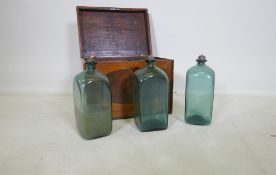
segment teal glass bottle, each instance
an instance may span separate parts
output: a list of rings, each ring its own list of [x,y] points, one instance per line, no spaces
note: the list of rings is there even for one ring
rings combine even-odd
[[[212,117],[213,106],[214,92],[215,76],[215,72],[209,67],[205,64],[206,60],[205,56],[200,55],[197,60],[197,65],[189,69],[186,74],[186,84],[185,107],[185,118],[186,122],[190,124],[201,125],[207,125],[211,123]]]
[[[112,119],[111,96],[111,90],[109,82],[106,76],[96,70],[96,63],[93,57],[85,59],[86,71],[82,72],[75,76],[73,83],[73,91],[74,101],[75,115],[77,128],[82,138],[87,139],[94,139],[100,137],[106,136],[110,134],[112,130]]]
[[[134,120],[138,128],[142,131],[146,131],[163,130],[167,128],[168,124],[168,77],[164,71],[155,66],[155,61],[156,61],[153,57],[149,57],[146,61],[147,62],[147,66],[134,72],[133,84],[134,88],[133,93],[134,91],[134,111],[135,115]]]

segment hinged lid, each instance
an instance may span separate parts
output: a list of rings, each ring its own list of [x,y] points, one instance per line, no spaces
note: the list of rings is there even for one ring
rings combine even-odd
[[[79,38],[81,57],[88,57],[93,55],[98,58],[111,57],[138,57],[142,55],[151,55],[151,44],[149,22],[148,13],[147,9],[141,9],[119,8],[112,7],[108,8],[88,7],[78,6],[77,9],[78,24]]]

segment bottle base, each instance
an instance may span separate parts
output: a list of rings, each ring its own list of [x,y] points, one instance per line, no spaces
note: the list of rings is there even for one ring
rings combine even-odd
[[[80,135],[82,139],[87,140],[92,140],[97,139],[108,136],[112,133],[108,133],[106,134],[95,136],[88,136]]]
[[[143,132],[148,132],[157,131],[166,130],[167,128],[168,127],[164,128],[160,128],[148,129],[143,129],[139,128],[140,131]]]
[[[164,122],[156,120],[149,120],[145,122],[142,123],[144,124],[140,124],[140,125],[136,123],[136,125],[142,133],[143,132],[149,132],[153,131],[166,130],[168,126],[166,122]]]
[[[186,117],[185,118],[186,123],[196,125],[208,125],[212,122],[211,121],[210,119],[207,119],[199,115],[195,115]]]
[[[91,130],[89,133],[85,133],[80,130],[78,130],[78,132],[81,138],[85,140],[91,140],[100,138],[108,136],[112,133],[112,128],[109,128],[109,129],[103,132],[104,131],[99,131],[95,130],[92,132]]]

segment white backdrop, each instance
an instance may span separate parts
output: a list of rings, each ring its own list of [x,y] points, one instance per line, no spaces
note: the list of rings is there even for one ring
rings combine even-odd
[[[195,64],[196,57],[200,54],[205,54],[208,60],[207,64],[216,71],[216,93],[239,94],[276,94],[276,73],[274,69],[276,62],[276,0],[161,0],[98,0],[94,1],[52,0],[1,0],[0,11],[0,19],[1,23],[0,32],[0,91],[66,92],[71,91],[72,78],[81,70],[79,52],[75,5],[81,5],[148,8],[151,16],[151,29],[154,53],[156,56],[172,58],[175,60],[175,91],[184,93],[185,85],[185,73],[187,69]]]

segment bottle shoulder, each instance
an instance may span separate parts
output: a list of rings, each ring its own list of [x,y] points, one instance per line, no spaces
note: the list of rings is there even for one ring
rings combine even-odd
[[[187,75],[197,74],[199,73],[208,75],[213,76],[215,76],[215,73],[213,69],[206,65],[201,66],[197,65],[194,66],[189,69],[188,68]]]
[[[95,71],[91,72],[93,71],[84,71],[78,74],[74,77],[74,82],[75,80],[78,84],[83,85],[91,83],[102,82],[108,85],[109,85],[109,81],[107,77],[103,74],[99,72],[96,69]]]
[[[138,79],[139,81],[143,81],[149,78],[157,77],[165,80],[168,81],[168,78],[166,73],[161,69],[155,66],[156,67],[150,68],[146,67],[138,70],[134,72],[134,77]]]

